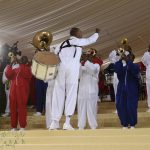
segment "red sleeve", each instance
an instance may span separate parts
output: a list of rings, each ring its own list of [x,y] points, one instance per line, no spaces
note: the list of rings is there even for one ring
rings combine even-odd
[[[32,79],[30,78],[32,77],[31,68],[29,66],[21,64],[20,67],[20,75],[24,78]]]
[[[12,68],[12,66],[8,65],[6,70],[6,74],[5,72],[7,78],[10,80],[12,80],[15,76],[15,72]]]
[[[96,63],[100,65],[100,67],[103,63],[103,62],[100,58],[96,57],[97,58],[94,58],[92,62],[95,64]]]

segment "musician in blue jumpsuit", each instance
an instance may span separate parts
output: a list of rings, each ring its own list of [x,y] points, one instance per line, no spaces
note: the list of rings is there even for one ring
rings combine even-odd
[[[116,102],[116,106],[118,113],[119,118],[122,126],[125,128],[131,127],[132,130],[137,123],[137,116],[138,98],[139,79],[139,66],[133,63],[135,56],[132,54],[131,53],[126,56],[127,55],[123,55],[122,59],[115,63],[115,71],[119,80],[118,86],[117,89]]]
[[[33,115],[37,116],[41,116],[43,111],[45,107],[46,95],[47,85],[48,84],[43,81],[39,79],[36,79],[36,113]]]

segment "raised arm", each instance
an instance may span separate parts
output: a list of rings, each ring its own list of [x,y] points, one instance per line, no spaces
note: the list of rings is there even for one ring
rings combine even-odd
[[[8,65],[6,71],[6,73],[5,74],[8,79],[11,80],[15,77],[15,71],[13,70],[11,65]]]
[[[84,65],[85,66],[88,73],[89,73],[93,76],[97,78],[100,70],[100,65],[96,63],[96,64],[91,63],[90,61],[86,61]]]
[[[143,64],[147,67],[148,65],[149,60],[150,62],[150,57],[148,52],[145,52],[141,60]]]
[[[70,44],[73,45],[82,46],[86,46],[92,44],[96,42],[99,36],[99,34],[97,33],[95,33],[88,38],[74,38],[70,40]]]

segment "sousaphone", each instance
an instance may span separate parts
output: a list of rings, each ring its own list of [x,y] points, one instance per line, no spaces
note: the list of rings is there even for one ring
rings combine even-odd
[[[59,63],[59,57],[55,54],[54,53],[49,51],[49,47],[52,42],[53,37],[51,33],[50,32],[42,31],[37,33],[36,33],[34,37],[33,38],[33,43],[32,43],[36,48],[38,50],[36,54],[34,56],[32,61],[32,65],[31,70],[33,75],[38,79],[46,81],[52,79],[54,79],[56,77]]]

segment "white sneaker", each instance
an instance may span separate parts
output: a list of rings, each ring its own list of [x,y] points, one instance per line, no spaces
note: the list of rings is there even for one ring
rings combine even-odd
[[[51,126],[50,124],[49,130],[56,130],[60,128],[59,126],[59,122],[57,121],[52,121]]]
[[[8,113],[6,113],[1,116],[3,117],[9,117],[11,115]]]
[[[19,132],[20,131],[25,131],[25,128],[20,128]]]
[[[115,109],[114,114],[118,114],[117,109],[116,111]]]
[[[63,130],[76,130],[69,124],[64,123],[63,128]]]
[[[43,114],[41,112],[37,112],[33,115],[36,116],[41,116]]]
[[[34,105],[32,105],[27,107],[30,109],[33,109],[34,107]]]
[[[98,102],[101,102],[101,98],[100,99],[99,97]]]
[[[16,128],[12,128],[11,131],[13,132],[18,130]]]
[[[149,112],[150,112],[150,108],[146,111]]]
[[[131,126],[130,129],[135,129],[135,127],[133,126]]]
[[[123,129],[128,129],[128,127],[123,127]]]
[[[84,130],[84,128],[80,127],[79,126],[79,130]]]

